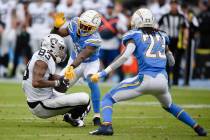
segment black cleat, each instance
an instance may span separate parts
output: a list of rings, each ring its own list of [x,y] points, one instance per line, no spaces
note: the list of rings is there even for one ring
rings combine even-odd
[[[94,119],[93,117],[93,122],[94,126],[100,126],[101,124],[100,118],[99,117],[95,117]]]
[[[84,126],[84,122],[82,120],[78,119],[73,119],[70,114],[64,114],[63,121],[64,121],[70,124],[75,127],[83,127]]]
[[[112,125],[101,125],[97,130],[89,132],[90,135],[107,135],[108,136],[113,135],[114,132],[113,131]]]
[[[199,125],[197,125],[194,129],[194,130],[198,135],[199,136],[207,136],[207,132],[203,129],[205,128],[203,128]]]

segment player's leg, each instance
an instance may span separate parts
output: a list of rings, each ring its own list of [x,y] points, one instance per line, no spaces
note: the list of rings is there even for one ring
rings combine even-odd
[[[94,115],[93,120],[94,125],[100,125],[100,90],[98,84],[99,83],[95,83],[90,80],[90,76],[93,74],[97,73],[99,70],[100,64],[99,60],[95,60],[97,61],[91,62],[86,64],[86,66],[84,70],[84,77],[87,79],[88,85],[91,91],[91,98],[93,106]]]
[[[199,126],[196,121],[192,118],[191,117],[188,113],[183,110],[185,109],[183,109],[174,103],[172,103],[172,99],[170,94],[168,90],[168,86],[167,81],[165,78],[166,77],[161,77],[156,81],[161,81],[161,82],[163,85],[163,89],[164,89],[162,93],[156,94],[154,95],[159,101],[162,105],[162,106],[166,111],[170,113],[179,120],[183,122],[195,130],[198,135],[203,136],[207,135],[207,134],[202,127]]]
[[[84,93],[71,93],[73,94],[64,95],[56,97],[50,98],[52,99],[47,99],[43,101],[39,101],[36,106],[32,107],[31,105],[30,107],[33,114],[41,118],[49,118],[58,115],[64,115],[64,119],[66,122],[70,121],[66,119],[72,119],[70,123],[74,126],[80,125],[78,124],[80,123],[73,121],[76,120],[81,120],[80,118],[84,119],[84,115],[86,115],[89,111],[90,109],[89,98],[88,94]],[[68,115],[68,116],[65,115],[69,114]],[[76,123],[75,125],[73,124]]]
[[[95,135],[113,135],[112,122],[113,105],[118,102],[127,100],[132,99],[141,95],[141,90],[143,83],[142,84],[143,78],[144,77],[139,78],[137,75],[136,77],[127,79],[123,81],[118,85],[107,93],[103,98],[101,102],[102,113],[103,123],[97,130],[90,132],[90,134]]]

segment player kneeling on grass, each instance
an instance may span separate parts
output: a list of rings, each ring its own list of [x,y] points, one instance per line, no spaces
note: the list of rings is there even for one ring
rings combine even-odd
[[[138,75],[135,77],[127,79],[123,81],[104,96],[101,104],[102,110],[103,124],[96,130],[89,133],[95,135],[113,135],[112,120],[112,112],[113,104],[122,101],[127,100],[138,97],[138,96],[150,94],[157,98],[162,105],[165,110],[170,113],[178,119],[194,129],[196,133],[200,136],[206,136],[207,132],[180,107],[172,102],[171,94],[169,93],[167,77],[166,68],[167,59],[170,65],[174,65],[175,62],[172,53],[168,50],[169,39],[166,33],[158,30],[154,28],[155,24],[155,20],[150,10],[142,8],[136,11],[132,17],[131,24],[133,29],[124,35],[123,39],[123,43],[126,47],[125,52],[114,62],[103,71],[92,76],[91,79],[96,82],[102,77],[106,76],[110,71],[114,70],[124,63],[133,53],[138,61],[139,68]]]
[[[34,53],[31,59],[28,64],[23,77],[23,89],[27,98],[28,105],[31,112],[38,117],[43,118],[49,118],[58,115],[64,115],[64,120],[74,126],[84,126],[83,118],[86,116],[90,109],[89,98],[88,94],[83,92],[79,93],[65,94],[69,84],[69,80],[64,77],[55,74],[56,68],[56,64],[61,62],[65,59],[66,53],[66,47],[63,38],[58,35],[54,34],[50,34],[43,39],[40,50]],[[55,91],[62,92],[59,94]]]

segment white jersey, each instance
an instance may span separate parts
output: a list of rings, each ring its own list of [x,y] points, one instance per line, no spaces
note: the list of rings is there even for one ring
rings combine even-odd
[[[49,28],[51,24],[51,16],[50,18],[49,14],[54,11],[53,5],[50,3],[44,2],[41,4],[40,4],[36,2],[33,2],[29,4],[28,11],[32,18],[32,28],[37,29],[38,29],[37,31],[41,30],[39,29]]]
[[[48,80],[51,74],[55,74],[56,66],[56,64],[54,60],[50,54],[45,51],[47,50],[42,49],[36,52],[35,52],[27,66],[26,70],[24,74],[24,79],[26,80],[23,80],[23,89],[26,95],[27,99],[27,101],[32,102],[37,101],[41,101],[50,98],[52,95],[53,97],[53,89],[52,87],[46,88],[34,88],[32,85],[33,70],[34,68],[35,62],[38,60],[44,61],[48,66],[48,68],[44,76],[44,79],[47,80]]]

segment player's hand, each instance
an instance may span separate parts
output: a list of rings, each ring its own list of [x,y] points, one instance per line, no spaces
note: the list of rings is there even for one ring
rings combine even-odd
[[[174,66],[175,64],[175,60],[171,51],[167,51],[166,55],[169,66]]]
[[[101,79],[99,78],[102,78],[108,75],[107,74],[105,71],[101,71],[101,72],[94,74],[90,77],[91,81],[96,83],[97,82]]]
[[[68,87],[69,85],[69,79],[64,78],[64,76],[62,76],[59,80],[60,85]]]
[[[66,22],[66,20],[64,16],[64,13],[56,13],[54,17],[54,27],[59,28]]]
[[[66,79],[73,80],[75,78],[75,74],[73,66],[68,66],[66,69],[64,76]]]
[[[69,87],[69,80],[64,78],[64,76],[63,76],[58,80],[58,84],[54,89],[57,91],[63,93],[65,93]]]

